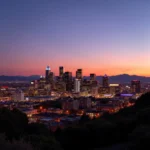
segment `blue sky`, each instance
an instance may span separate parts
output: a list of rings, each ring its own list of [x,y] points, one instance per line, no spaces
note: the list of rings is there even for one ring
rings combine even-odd
[[[69,70],[74,72],[78,68],[83,68],[85,75],[89,74],[90,72],[94,72],[98,75],[104,74],[106,73],[111,75],[125,73],[150,76],[150,62],[148,57],[150,53],[149,47],[150,33],[150,23],[149,19],[150,13],[150,0],[0,0],[0,57],[1,61],[0,68],[0,74],[13,75],[20,75],[43,74],[46,65],[48,64],[57,75],[58,73],[58,67],[63,65]]]

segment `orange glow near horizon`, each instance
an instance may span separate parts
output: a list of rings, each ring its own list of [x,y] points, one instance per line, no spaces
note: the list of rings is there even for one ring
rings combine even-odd
[[[147,77],[150,76],[150,74],[147,70],[147,68],[143,68],[125,69],[117,67],[112,67],[114,68],[108,67],[107,69],[105,68],[85,68],[81,67],[75,68],[70,68],[72,67],[65,68],[65,66],[64,65],[65,71],[73,72],[72,73],[74,77],[75,75],[75,73],[78,68],[82,68],[83,70],[83,76],[89,76],[91,72],[96,74],[96,76],[107,74],[109,76],[117,75],[122,74],[136,75],[145,76]],[[32,68],[34,69],[30,68],[22,70],[20,69],[15,70],[15,69],[10,71],[9,73],[9,70],[3,74],[1,75],[20,75],[24,76],[37,75],[45,75],[45,66],[43,67],[38,67],[38,69]],[[56,68],[51,67],[51,71],[57,76],[59,73],[59,66]]]
[[[111,0],[76,1],[66,0],[64,4],[63,0],[58,1],[56,0],[39,1],[23,0],[25,2],[12,0],[14,5],[11,5],[7,2],[3,2],[0,6],[0,32],[1,33],[0,40],[0,75],[7,75],[11,76],[18,75],[24,76],[37,75],[45,75],[45,69],[48,64],[57,77],[59,70],[59,66],[64,66],[65,71],[70,71],[74,77],[76,69],[83,68],[83,76],[89,76],[91,72],[96,74],[96,76],[107,74],[109,76],[123,74],[146,76],[150,76],[150,23],[149,19],[150,9],[150,1],[137,0],[136,3],[129,0],[125,0],[124,2],[117,0],[114,2]]]
[[[64,66],[65,71],[69,71],[72,72],[73,76],[74,76],[77,69],[82,68],[83,70],[83,76],[89,76],[91,72],[92,73],[95,73],[97,76],[106,74],[109,76],[121,74],[137,75],[144,76],[150,76],[150,63],[149,59],[150,51],[148,55],[143,55],[131,53],[128,58],[124,58],[123,54],[116,53],[118,54],[109,53],[105,52],[105,54],[103,54],[103,57],[98,54],[91,55],[87,53],[85,56],[81,56],[77,57],[66,55],[59,56],[53,57],[49,62],[49,58],[42,56],[40,58],[39,54],[35,59],[31,57],[27,59],[24,55],[24,57],[18,61],[19,60],[10,61],[4,64],[0,64],[0,74],[3,75],[22,75],[26,76],[33,75],[45,75],[45,69],[47,65],[49,65],[51,69],[51,71],[55,73],[55,75],[59,75],[59,66]],[[142,63],[140,63],[139,58],[140,55],[140,60],[142,60]],[[7,64],[10,63],[11,67]]]

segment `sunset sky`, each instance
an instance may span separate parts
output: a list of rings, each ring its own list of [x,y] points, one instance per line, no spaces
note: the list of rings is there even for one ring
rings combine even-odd
[[[96,75],[101,75],[106,74],[110,75],[123,74],[123,73],[150,76],[150,0],[0,0],[0,75],[44,75],[45,68],[48,64],[57,76],[59,66],[64,66],[66,71],[70,71],[74,73],[76,69],[81,68],[83,69],[83,74],[87,75],[91,73],[96,73]]]

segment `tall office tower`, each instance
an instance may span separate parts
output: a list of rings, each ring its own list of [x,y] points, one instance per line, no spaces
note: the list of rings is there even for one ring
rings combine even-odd
[[[141,84],[139,80],[132,80],[131,83],[131,89],[133,93],[140,93],[141,91]]]
[[[102,86],[105,87],[109,87],[108,78],[109,77],[105,74],[102,78]]]
[[[46,67],[45,76],[46,80],[48,80],[49,76],[49,74],[51,70],[49,66]]]
[[[72,81],[72,73],[70,72],[65,72],[63,76],[64,83],[65,81],[66,83]]]
[[[94,74],[90,74],[90,79],[91,81],[95,81],[96,79],[96,75]]]
[[[82,69],[77,69],[76,74],[76,78],[78,79],[82,79]]]
[[[72,78],[72,73],[70,72],[65,72],[63,76],[63,80],[66,84],[66,91],[72,91],[73,87]]]
[[[62,79],[64,72],[64,68],[65,67],[61,66],[59,68],[59,77],[61,77]]]
[[[48,81],[51,83],[53,83],[54,79],[54,73],[52,72],[49,73]]]
[[[79,93],[80,91],[81,80],[79,79],[75,79],[74,84],[74,91],[75,93]]]

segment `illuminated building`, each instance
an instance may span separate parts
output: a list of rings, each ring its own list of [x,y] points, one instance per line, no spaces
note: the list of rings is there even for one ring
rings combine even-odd
[[[133,98],[134,94],[122,94],[119,96],[123,99],[128,100],[132,98]]]
[[[96,96],[98,95],[98,86],[93,86],[91,89],[91,96],[95,97]]]
[[[83,85],[81,86],[81,90],[82,92],[86,91],[90,91],[91,87],[90,85]]]
[[[2,91],[8,90],[8,86],[2,86],[0,89]]]
[[[54,79],[54,73],[52,72],[51,71],[50,67],[48,65],[46,68],[45,79],[46,79],[46,83],[53,83]]]
[[[82,79],[82,69],[78,69],[76,72],[76,78],[78,79]]]
[[[66,84],[66,91],[72,91],[73,86],[72,79],[72,73],[70,72],[65,72],[63,76],[63,80]]]
[[[0,101],[7,101],[12,100],[12,97],[10,96],[6,96],[8,97],[0,97]]]
[[[49,84],[45,84],[44,87],[44,89],[49,90],[51,89],[51,85]]]
[[[90,79],[91,81],[95,81],[96,79],[96,75],[94,74],[90,74]]]
[[[120,92],[120,85],[118,84],[109,84],[110,92],[110,94],[119,94]]]
[[[50,95],[50,91],[51,87],[50,85],[45,85],[44,88],[38,89],[38,94],[39,96],[43,96]]]
[[[103,115],[103,112],[94,110],[89,110],[91,111],[86,111],[86,115],[88,115],[92,120],[95,116],[95,118],[98,118]]]
[[[80,88],[81,82],[79,79],[75,79],[74,84],[74,91],[75,93],[79,93],[80,92]]]
[[[59,77],[61,77],[62,79],[64,72],[64,68],[65,67],[61,66],[59,68]]]
[[[14,94],[13,95],[13,100],[17,102],[19,101],[23,101],[24,99],[24,93],[20,90],[16,90]]]
[[[50,71],[51,70],[49,66],[46,67],[45,76],[46,80],[48,80]]]
[[[63,82],[57,82],[55,83],[56,89],[57,91],[62,92],[66,91],[66,84]]]
[[[40,78],[38,81],[38,88],[42,88],[40,89],[44,88],[44,87],[46,83],[46,82],[45,78]]]
[[[91,81],[91,82],[90,86],[93,87],[99,86],[98,85],[98,81],[94,80],[96,81]]]
[[[139,80],[132,80],[131,83],[131,89],[133,93],[140,93],[141,91],[141,84]]]
[[[85,79],[84,79],[82,83],[81,90],[83,93],[86,92],[90,91],[91,87],[91,82]]]
[[[108,94],[109,92],[109,87],[99,87],[98,92],[100,94]]]
[[[102,86],[105,87],[109,87],[108,78],[109,77],[105,74],[102,78]]]
[[[91,83],[89,80],[85,79],[84,79],[82,84],[83,86],[88,85],[88,86],[92,84]]]
[[[50,72],[48,78],[49,83],[53,83],[54,81],[54,73],[52,72]]]
[[[72,81],[72,73],[70,72],[65,72],[63,76],[64,83],[65,81],[66,83]]]
[[[34,89],[38,88],[38,84],[37,80],[33,80],[35,81],[31,81],[30,83],[30,85],[31,83],[30,88],[36,88]]]

